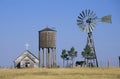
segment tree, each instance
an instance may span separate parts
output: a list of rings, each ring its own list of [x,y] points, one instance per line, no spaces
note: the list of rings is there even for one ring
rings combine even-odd
[[[91,58],[95,57],[93,52],[92,51],[91,47],[88,45],[86,45],[86,46],[82,52],[81,55],[82,53],[82,55],[85,59],[90,58]]]
[[[70,58],[72,62],[72,68],[74,63],[74,58],[77,57],[77,50],[76,52],[74,47],[73,46],[70,50],[69,52],[68,50],[68,55]]]
[[[67,54],[65,49],[63,49],[62,52],[61,57],[63,60],[63,66],[64,68],[65,59],[67,58]]]
[[[88,60],[86,59],[90,59],[95,57],[95,54],[93,53],[92,48],[88,45],[86,45],[86,46],[82,52],[81,54],[85,59],[86,63]]]

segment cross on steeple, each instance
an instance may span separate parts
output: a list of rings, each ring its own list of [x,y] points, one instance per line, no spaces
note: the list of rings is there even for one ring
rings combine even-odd
[[[30,45],[27,43],[25,45],[27,51]]]

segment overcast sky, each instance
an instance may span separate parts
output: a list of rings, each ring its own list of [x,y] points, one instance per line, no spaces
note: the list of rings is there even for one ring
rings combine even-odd
[[[0,0],[0,55],[0,66],[2,66],[7,67],[12,65],[13,67],[13,61],[22,53],[27,49],[25,49],[25,45],[27,42],[30,46],[29,45],[29,50],[38,57],[38,31],[45,28],[47,26],[51,27],[49,28],[54,28],[57,32],[57,42],[56,40],[57,46],[57,63],[58,65],[62,65],[62,60],[60,57],[62,49],[64,49],[69,50],[72,46],[75,47],[76,51],[78,51],[78,56],[75,60],[83,60],[81,53],[83,49],[85,46],[87,37],[87,33],[82,32],[78,26],[77,25],[76,19],[80,12],[86,9],[90,9],[96,13],[97,17],[101,18],[103,16],[110,14],[112,15],[112,24],[110,24],[99,22],[93,32],[94,41],[97,55],[100,67],[102,65],[106,66],[107,65],[107,61],[109,58],[110,62],[110,66],[118,66],[118,56],[120,56],[120,8],[119,10],[120,1],[118,0]]]

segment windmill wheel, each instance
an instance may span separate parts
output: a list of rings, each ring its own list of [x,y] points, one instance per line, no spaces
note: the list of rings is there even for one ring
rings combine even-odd
[[[97,20],[97,16],[96,15],[93,11],[89,10],[84,10],[86,11],[82,11],[78,17],[77,21],[77,25],[82,29],[82,31],[90,33],[88,32],[92,32],[96,25]]]

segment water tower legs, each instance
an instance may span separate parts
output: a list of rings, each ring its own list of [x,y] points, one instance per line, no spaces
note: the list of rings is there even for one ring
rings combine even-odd
[[[54,48],[54,57],[53,61],[54,59],[53,66],[56,67],[56,48]]]
[[[49,61],[48,60],[48,49],[46,49],[46,67],[50,66],[48,64]]]
[[[49,62],[47,64],[49,65],[45,67],[50,68],[50,48],[47,48],[48,56],[45,58],[49,59],[47,61]]]
[[[42,67],[46,67],[44,65],[44,48],[42,48]]]
[[[53,52],[53,48],[51,48],[51,67],[53,67],[53,57],[54,59],[53,54],[54,56]]]
[[[41,56],[40,53],[40,48],[38,52],[38,53],[39,65],[38,65],[40,69],[40,63],[41,65],[40,59],[41,61],[40,56]]]
[[[38,53],[39,57],[38,55],[39,61],[39,67],[43,67],[42,68],[46,67],[47,68],[51,68],[56,67],[56,48],[40,48]],[[46,62],[45,60],[46,57]]]

